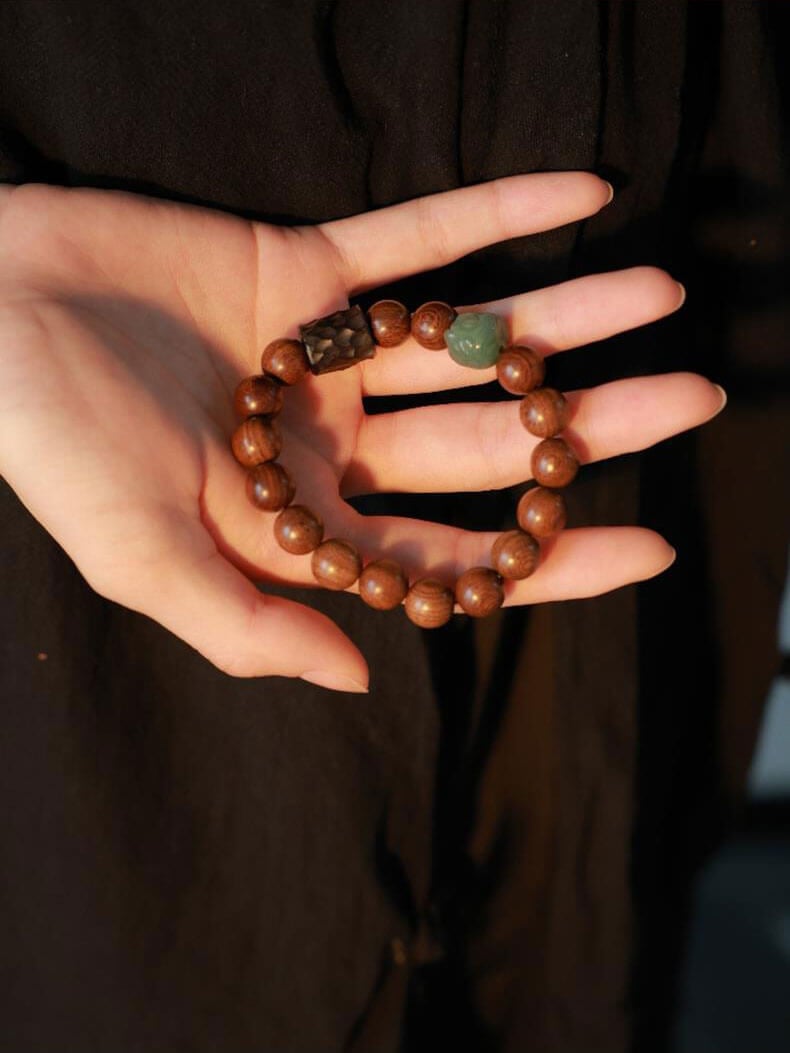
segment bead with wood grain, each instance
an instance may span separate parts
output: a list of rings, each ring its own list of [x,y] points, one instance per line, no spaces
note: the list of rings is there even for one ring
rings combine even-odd
[[[277,511],[290,504],[294,497],[295,487],[290,475],[284,466],[274,460],[254,466],[248,470],[246,485],[247,496],[251,503],[261,510]]]
[[[422,628],[430,629],[440,627],[452,617],[455,601],[454,592],[441,581],[430,576],[417,579],[410,587],[404,601],[405,613],[412,622]]]
[[[232,452],[239,463],[248,468],[267,461],[273,460],[280,454],[282,446],[282,435],[276,418],[265,416],[254,416],[248,418],[239,425],[234,432],[231,441]]]
[[[520,498],[516,508],[516,518],[521,529],[537,538],[547,538],[565,528],[567,515],[564,497],[559,492],[539,486],[527,490]]]
[[[496,364],[497,379],[503,388],[513,394],[522,395],[541,385],[545,378],[545,363],[543,357],[535,350],[525,345],[508,345],[501,351]]]
[[[440,301],[430,301],[421,305],[411,316],[411,333],[415,340],[423,347],[430,350],[440,350],[446,348],[444,333],[450,326],[457,316],[457,312],[447,303]]]
[[[503,578],[519,580],[530,576],[538,566],[540,558],[540,546],[535,538],[522,530],[515,529],[501,534],[492,545],[491,560],[494,568]]]
[[[569,406],[563,394],[554,388],[542,387],[527,393],[520,402],[519,413],[521,422],[527,431],[539,438],[549,438],[555,436],[566,426],[569,415]]]
[[[400,345],[411,335],[411,313],[405,305],[398,301],[389,299],[376,301],[368,310],[368,319],[371,331],[377,344],[383,347],[392,347]]]
[[[274,535],[277,542],[282,549],[292,554],[300,555],[309,553],[316,549],[323,539],[324,526],[321,517],[305,506],[291,504],[280,512],[274,523]]]
[[[237,415],[244,418],[255,415],[276,415],[281,411],[283,404],[283,386],[275,377],[264,374],[245,377],[238,385],[234,394],[234,408]]]
[[[466,570],[459,575],[455,585],[455,599],[466,613],[474,617],[486,617],[501,606],[504,600],[503,577],[495,570],[489,567],[477,566]]]
[[[362,568],[362,560],[355,546],[345,539],[331,538],[322,542],[313,552],[311,558],[311,567],[314,578],[324,587],[334,590],[345,590],[358,579]]]
[[[546,487],[559,488],[568,485],[576,476],[579,466],[579,462],[575,453],[565,440],[557,437],[542,440],[532,451],[531,462],[531,468],[534,479],[541,485]]]
[[[265,347],[261,355],[261,367],[263,371],[275,377],[282,383],[289,386],[298,382],[310,371],[308,358],[304,346],[299,340],[280,338],[272,341]]]
[[[363,569],[358,580],[359,594],[363,601],[371,607],[378,610],[390,610],[400,605],[404,599],[408,590],[408,580],[400,564],[390,558],[382,558],[368,563]]]

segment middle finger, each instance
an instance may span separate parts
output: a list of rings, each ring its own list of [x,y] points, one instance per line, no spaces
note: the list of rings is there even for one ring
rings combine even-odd
[[[680,307],[685,296],[682,286],[661,269],[649,266],[639,266],[619,271],[586,276],[545,288],[478,305],[458,307],[457,311],[488,311],[507,318],[512,342],[530,345],[544,355],[592,343],[662,318]],[[379,347],[375,356],[360,362],[362,394],[367,396],[421,393],[475,385],[492,381],[496,376],[495,366],[476,370],[453,362],[446,350],[432,351],[425,348],[410,336],[403,344],[390,348]]]

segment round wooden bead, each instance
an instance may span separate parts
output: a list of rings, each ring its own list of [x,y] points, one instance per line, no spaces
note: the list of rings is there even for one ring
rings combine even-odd
[[[282,465],[274,461],[255,465],[248,471],[246,483],[246,493],[252,504],[263,510],[275,511],[281,509],[290,504],[294,497],[295,487],[290,475]]]
[[[275,377],[282,383],[286,385],[291,385],[302,379],[309,371],[309,363],[305,349],[300,340],[279,338],[272,341],[264,349],[261,355],[261,367],[263,371]]]
[[[528,432],[540,438],[548,438],[556,435],[566,426],[569,415],[569,406],[562,392],[552,388],[544,387],[528,392],[521,401],[519,410],[521,422]]]
[[[439,301],[429,301],[422,305],[411,315],[411,334],[420,345],[430,350],[441,350],[447,346],[444,337],[444,332],[453,322],[457,316],[455,309],[447,303]]]
[[[252,467],[258,464],[275,459],[282,450],[282,436],[276,419],[265,416],[253,416],[248,418],[237,427],[232,436],[231,443],[233,453],[239,463],[246,467]]]
[[[322,541],[324,528],[322,519],[304,505],[290,505],[281,511],[275,520],[273,529],[276,542],[287,552],[300,555],[313,551]]]
[[[369,606],[378,610],[389,610],[398,606],[404,599],[408,590],[408,580],[399,563],[389,558],[383,558],[366,564],[359,577],[359,595]]]
[[[375,302],[367,311],[370,328],[376,343],[383,347],[391,347],[399,345],[409,337],[411,330],[411,314],[407,307],[399,301],[388,299]]]
[[[362,561],[357,549],[348,541],[338,538],[324,540],[313,552],[311,558],[311,567],[313,575],[320,584],[329,589],[338,590],[346,589],[356,581],[362,569]]]
[[[455,602],[454,592],[439,580],[431,577],[424,577],[414,582],[409,589],[404,600],[404,609],[409,619],[418,626],[428,629],[438,627],[446,623],[452,615]]]
[[[559,492],[541,487],[536,487],[526,491],[521,497],[516,507],[516,518],[521,529],[536,538],[546,538],[562,530],[566,523],[566,508],[564,498]]]
[[[503,533],[496,539],[491,550],[491,558],[495,569],[504,579],[523,579],[531,575],[537,567],[540,557],[540,546],[533,536],[521,530],[513,530]]]
[[[266,414],[275,415],[281,411],[283,403],[283,386],[272,376],[260,374],[244,378],[237,387],[234,396],[234,408],[237,415],[243,417]]]
[[[501,351],[496,363],[497,379],[503,388],[513,394],[524,394],[543,384],[545,377],[545,363],[543,357],[530,347],[523,345],[509,345]]]
[[[532,452],[531,463],[532,475],[540,485],[557,488],[567,486],[575,477],[579,467],[579,462],[575,453],[564,439],[557,437],[542,440]]]
[[[480,566],[467,569],[458,577],[455,588],[455,598],[466,613],[475,617],[486,617],[501,606],[504,600],[503,579],[497,571],[489,567]]]

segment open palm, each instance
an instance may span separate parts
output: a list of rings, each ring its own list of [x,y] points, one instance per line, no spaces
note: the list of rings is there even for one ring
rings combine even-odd
[[[369,674],[362,654],[330,618],[290,599],[262,593],[252,581],[313,585],[309,557],[289,555],[273,539],[270,514],[252,507],[245,494],[245,471],[231,456],[232,394],[242,377],[259,371],[260,350],[275,337],[298,336],[299,323],[347,306],[351,295],[447,263],[483,246],[584,218],[607,203],[608,185],[585,172],[513,176],[314,226],[277,227],[210,210],[123,192],[57,188],[35,183],[0,190],[0,470],[28,509],[68,553],[91,587],[105,597],[151,616],[230,675],[303,675],[327,684],[326,671],[364,687]],[[435,391],[491,381],[495,369],[470,370],[410,340],[352,368],[306,379],[288,392],[280,419],[284,440],[281,461],[297,484],[297,499],[322,515],[328,537],[346,537],[370,560],[386,554],[400,560],[410,578],[432,571],[451,574],[488,561],[494,535],[399,517],[359,515],[344,499],[365,492],[486,490],[525,481],[534,440],[519,423],[517,402],[449,404],[366,416],[361,396]],[[646,267],[588,277],[491,303],[455,307],[502,312],[513,335],[550,353],[593,341],[669,314],[682,302],[678,285],[662,271]],[[702,376],[679,373],[623,380],[566,395],[572,407],[569,435],[583,463],[640,449],[710,418],[721,407],[720,391]],[[545,544],[546,558],[530,578],[506,584],[506,605],[589,596],[655,575],[671,561],[672,550],[648,528],[570,528]]]

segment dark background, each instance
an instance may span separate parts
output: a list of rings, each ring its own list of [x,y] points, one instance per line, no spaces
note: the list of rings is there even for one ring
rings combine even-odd
[[[230,681],[157,625],[96,596],[3,482],[0,497],[4,543],[0,688],[6,717],[2,748],[0,1027],[10,1050],[241,1050],[430,1049],[466,1041],[475,1048],[587,1053],[668,1049],[695,874],[744,821],[744,784],[768,687],[779,668],[776,626],[785,573],[787,512],[788,84],[781,57],[790,22],[786,5],[769,3],[411,2],[90,3],[6,0],[0,7],[0,179],[126,189],[286,224],[325,220],[516,172],[587,168],[613,181],[616,200],[593,219],[530,239],[517,239],[365,296],[475,303],[603,269],[650,263],[665,267],[688,287],[687,305],[669,320],[551,359],[551,381],[561,390],[678,368],[699,371],[727,388],[730,404],[714,422],[639,454],[585,467],[569,493],[571,523],[639,523],[660,531],[678,550],[677,563],[658,579],[590,600],[502,611],[483,626],[463,617],[428,635],[396,617],[371,624],[348,597],[288,592],[331,613],[370,660],[375,685],[361,706],[302,683]],[[518,487],[503,493],[359,499],[359,505],[492,529],[511,524]],[[426,400],[383,400],[369,411]]]

